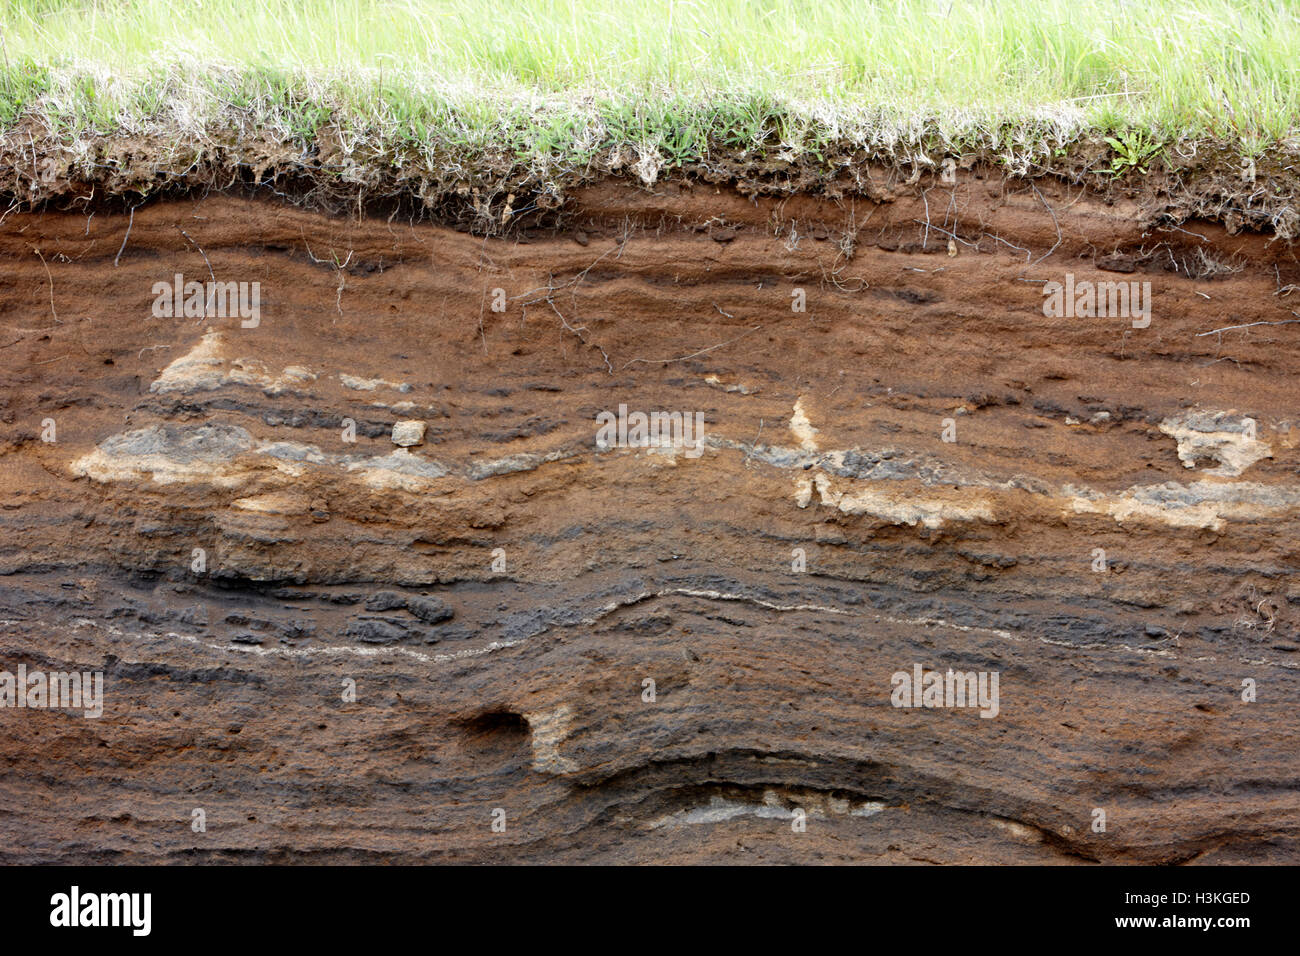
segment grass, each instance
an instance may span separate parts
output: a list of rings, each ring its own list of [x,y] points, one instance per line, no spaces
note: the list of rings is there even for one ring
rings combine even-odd
[[[1297,148],[1300,111],[1300,3],[1283,0],[765,0],[493,0],[190,0],[10,0],[0,14],[0,133],[35,121],[75,150],[95,137],[153,136],[183,144],[218,142],[230,128],[253,129],[302,151],[326,147],[341,165],[399,164],[443,172],[505,155],[545,176],[598,163],[632,170],[648,181],[670,167],[738,154],[811,162],[853,146],[873,153],[984,148],[1022,163],[1089,137],[1112,145],[1103,167],[1116,174],[1145,169],[1173,144],[1211,143],[1239,157]]]

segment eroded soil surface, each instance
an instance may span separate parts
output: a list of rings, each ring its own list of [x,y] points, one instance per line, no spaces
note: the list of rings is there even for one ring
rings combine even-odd
[[[0,669],[104,671],[104,715],[0,707],[0,859],[8,862],[395,861],[1295,862],[1299,859],[1300,442],[1298,264],[1287,244],[1197,223],[1143,233],[1134,210],[1069,191],[979,179],[875,201],[753,201],[706,186],[598,187],[576,197],[568,225],[491,239],[398,218],[331,219],[270,202],[218,196],[145,205],[130,214],[10,213],[0,230]],[[891,706],[891,675],[917,666],[1000,673],[999,713]],[[183,279],[260,283],[257,327],[235,316],[155,317],[154,283]],[[704,415],[701,447],[598,447],[596,415],[620,407]],[[1044,282],[1151,282],[1151,318],[1044,316]],[[389,437],[399,420],[425,421],[424,443],[401,449]]]

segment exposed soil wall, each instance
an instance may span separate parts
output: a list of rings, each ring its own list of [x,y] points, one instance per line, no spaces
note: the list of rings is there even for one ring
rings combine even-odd
[[[572,196],[562,231],[528,227],[497,239],[399,218],[344,219],[218,194],[115,212],[11,212],[0,226],[0,666],[105,672],[104,716],[0,708],[0,858],[9,861],[456,861],[1295,862],[1297,845],[1300,454],[1294,378],[1300,368],[1299,265],[1289,243],[1193,220],[1157,231],[1137,206],[1057,186],[968,179],[872,199],[748,198],[704,183],[593,186]],[[998,713],[892,706],[892,675],[919,666],[1000,674]],[[599,446],[597,416],[620,408],[702,415],[701,443],[657,448]],[[190,280],[259,283],[258,315],[158,316],[156,284]],[[1046,316],[1044,284],[1117,283],[1135,292],[1126,314]],[[422,445],[394,446],[395,422],[425,422]]]

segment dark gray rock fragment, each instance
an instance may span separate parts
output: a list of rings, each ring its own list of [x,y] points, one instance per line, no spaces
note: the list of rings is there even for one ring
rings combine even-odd
[[[444,602],[437,598],[429,597],[411,597],[406,602],[406,607],[414,616],[428,624],[436,624],[454,617],[454,611]]]
[[[388,591],[383,591],[372,595],[366,600],[365,605],[368,610],[377,611],[385,611],[405,608],[407,604],[407,598],[398,592]]]
[[[360,617],[349,623],[344,636],[350,639],[372,644],[392,644],[407,638],[407,627],[391,619]]]

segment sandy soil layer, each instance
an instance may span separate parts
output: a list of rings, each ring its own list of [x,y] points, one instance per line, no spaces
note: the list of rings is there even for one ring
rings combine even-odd
[[[103,717],[52,709],[0,708],[0,861],[437,861],[1294,862],[1300,859],[1300,740],[1293,706],[1300,688],[1298,342],[1299,263],[1285,244],[1195,223],[1142,233],[1134,210],[1069,191],[975,179],[877,201],[751,200],[706,186],[596,187],[576,197],[568,226],[492,239],[400,219],[335,220],[275,203],[214,195],[113,213],[11,213],[0,229],[0,669],[104,672]],[[892,675],[915,668],[999,673],[998,711],[892,706]],[[598,443],[598,415],[620,409],[701,416],[703,439],[641,448]],[[173,277],[259,284],[257,314],[158,315]],[[1124,282],[1150,314],[1044,315],[1047,287]],[[425,422],[421,444],[394,445],[397,421]]]

